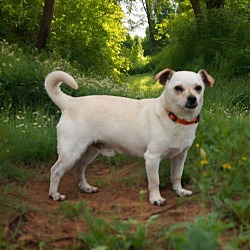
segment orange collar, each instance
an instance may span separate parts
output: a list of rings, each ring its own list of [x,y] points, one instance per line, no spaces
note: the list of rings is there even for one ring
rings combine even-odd
[[[199,122],[200,120],[200,115],[197,116],[197,117],[190,121],[187,121],[183,119],[178,118],[174,113],[169,111],[169,110],[166,109],[166,110],[168,113],[168,115],[171,120],[180,124],[187,125],[195,124]]]

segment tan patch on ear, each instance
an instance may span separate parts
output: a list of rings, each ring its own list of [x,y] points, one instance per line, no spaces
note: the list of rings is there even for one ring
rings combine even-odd
[[[167,68],[163,70],[156,74],[153,78],[153,79],[155,83],[158,79],[159,81],[162,85],[165,85],[168,79],[169,80],[170,80],[172,76],[175,72],[174,70]]]
[[[200,74],[203,81],[207,87],[210,86],[208,87],[213,87],[215,81],[213,77],[208,74],[206,70],[202,69],[197,73]]]

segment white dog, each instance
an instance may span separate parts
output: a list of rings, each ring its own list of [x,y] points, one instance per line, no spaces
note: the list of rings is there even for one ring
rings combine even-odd
[[[51,176],[49,194],[54,201],[64,200],[66,196],[59,193],[58,188],[60,180],[65,172],[76,166],[79,176],[79,187],[86,193],[97,193],[99,188],[89,185],[85,177],[85,169],[100,153],[107,156],[115,156],[115,151],[127,153],[136,156],[144,157],[148,181],[150,203],[156,205],[165,205],[166,201],[161,195],[159,189],[159,176],[158,172],[160,161],[164,158],[170,158],[172,166],[171,173],[172,188],[178,196],[190,196],[192,192],[181,187],[181,179],[187,153],[194,140],[198,121],[203,103],[204,88],[213,86],[214,80],[205,70],[201,70],[197,73],[186,71],[176,72],[170,69],[165,69],[154,76],[154,81],[158,80],[165,87],[161,96],[157,98],[138,100],[128,98],[109,96],[99,96],[73,97],[64,94],[58,87],[62,81],[75,90],[79,87],[71,75],[61,71],[56,71],[51,73],[46,77],[45,86],[48,94],[53,101],[63,112],[57,127],[58,149],[58,159],[51,169]]]

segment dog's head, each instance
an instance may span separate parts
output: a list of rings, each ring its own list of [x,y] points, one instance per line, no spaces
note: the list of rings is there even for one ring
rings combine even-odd
[[[176,72],[170,69],[165,69],[160,72],[154,76],[154,81],[159,80],[160,83],[165,86],[165,90],[164,94],[166,98],[166,104],[170,105],[169,110],[170,108],[174,111],[198,111],[194,113],[200,112],[203,102],[203,96],[205,88],[214,86],[214,79],[206,71],[202,69],[198,73],[187,71],[180,71]]]

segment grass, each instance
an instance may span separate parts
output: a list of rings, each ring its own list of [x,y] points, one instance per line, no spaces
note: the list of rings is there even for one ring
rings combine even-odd
[[[15,165],[30,165],[37,166],[42,162],[46,162],[56,157],[56,145],[55,116],[52,116],[42,110],[32,112],[27,108],[17,111],[3,110],[0,114],[0,163],[1,161],[0,170],[0,179],[5,179],[9,177],[14,177],[19,180],[26,179],[26,172],[23,167],[16,172],[12,171]]]
[[[193,223],[188,222],[177,224],[170,228],[166,227],[156,228],[155,234],[148,234],[148,227],[154,224],[157,218],[152,217],[145,224],[135,220],[106,222],[104,219],[95,219],[84,202],[75,204],[69,202],[63,203],[54,212],[73,221],[83,220],[87,223],[90,230],[87,234],[79,233],[78,240],[80,250],[83,246],[89,249],[159,249],[163,246],[167,249],[190,249],[194,250],[219,249],[247,249],[250,243],[249,239],[250,227],[250,208],[249,195],[250,173],[249,169],[250,157],[249,151],[250,133],[249,129],[250,117],[249,113],[250,107],[249,99],[250,91],[247,79],[233,79],[231,83],[219,78],[213,89],[207,89],[202,117],[194,144],[190,150],[187,158],[184,176],[184,182],[192,187],[203,204],[204,210],[210,207],[211,213],[206,217],[198,216]],[[37,168],[41,165],[55,160],[56,154],[56,137],[55,128],[58,118],[58,114],[52,115],[46,110],[44,105],[32,112],[26,107],[15,110],[3,107],[0,114],[0,180],[6,187],[1,193],[0,212],[4,210],[2,205],[8,203],[8,191],[13,182],[27,183],[31,177],[30,167]],[[87,86],[86,94],[106,93],[117,95],[121,93],[125,96],[130,96],[134,98],[157,97],[162,90],[162,86],[151,82],[152,75],[145,74],[141,76],[133,76],[124,83],[118,86],[112,92],[112,84],[107,89],[104,83],[98,85],[98,91]],[[164,185],[165,179],[169,177],[169,161],[164,161],[161,165],[161,185]],[[123,163],[127,158],[122,155],[109,160],[101,158],[98,160],[108,161],[110,165],[118,165]],[[128,188],[135,182],[134,176],[129,176],[120,181],[122,185]],[[22,204],[12,200],[10,212],[27,209]],[[10,244],[3,236],[3,231],[0,230],[0,248]],[[41,242],[41,250],[45,243]],[[179,202],[186,202],[180,198]],[[126,85],[126,91],[122,90]],[[142,164],[139,159],[138,164]]]

